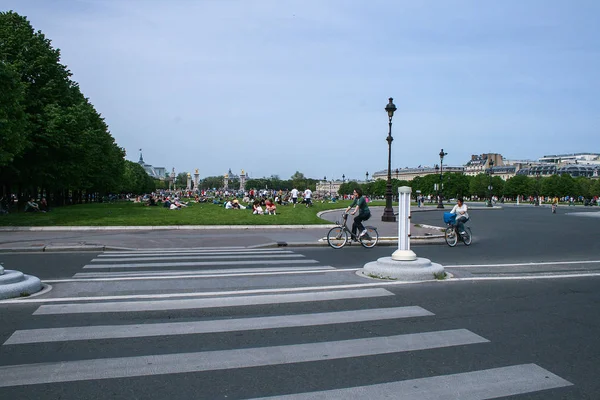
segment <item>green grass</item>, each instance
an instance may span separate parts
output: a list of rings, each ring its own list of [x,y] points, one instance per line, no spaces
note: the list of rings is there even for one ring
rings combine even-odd
[[[215,205],[211,203],[190,203],[189,207],[178,210],[170,210],[161,206],[149,207],[138,203],[128,202],[119,202],[111,204],[102,203],[86,204],[53,208],[49,213],[13,213],[0,217],[0,226],[156,226],[179,225],[297,225],[328,224],[332,222],[318,218],[315,214],[324,210],[344,208],[349,205],[351,201],[340,201],[336,203],[325,203],[315,202],[314,207],[307,208],[303,205],[299,205],[295,208],[291,205],[277,207],[277,215],[253,215],[251,208],[244,210],[227,210],[221,205]],[[373,202],[373,205],[384,205],[377,202]]]

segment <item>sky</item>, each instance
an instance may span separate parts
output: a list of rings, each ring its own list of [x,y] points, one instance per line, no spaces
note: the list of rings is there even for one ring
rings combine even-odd
[[[585,152],[600,153],[600,23],[600,1],[592,0],[451,0],[410,1],[394,0],[0,0],[0,11],[12,10],[27,17],[35,30],[41,30],[61,52],[61,62],[69,68],[84,94],[104,118],[118,145],[126,149],[128,160],[137,161],[141,147],[145,162],[181,173],[199,169],[200,178],[245,170],[252,179],[274,175],[286,180],[297,171],[316,179],[364,179],[365,174],[388,169],[388,117],[384,109],[391,96],[397,108],[392,121],[392,169],[438,164],[440,148],[447,152],[443,165],[462,166],[475,154],[498,153],[511,160],[535,160],[543,155]]]

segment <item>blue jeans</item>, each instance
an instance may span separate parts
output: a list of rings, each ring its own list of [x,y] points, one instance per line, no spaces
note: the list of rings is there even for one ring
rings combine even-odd
[[[464,224],[465,223],[470,219],[464,216],[460,216],[456,218],[456,223],[458,230],[459,233],[465,231]]]

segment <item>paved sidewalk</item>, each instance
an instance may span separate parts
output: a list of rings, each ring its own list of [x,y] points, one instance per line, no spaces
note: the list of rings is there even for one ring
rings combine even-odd
[[[340,219],[341,210],[322,212],[321,218],[332,221],[332,225],[280,226],[176,226],[122,227],[44,227],[22,228],[0,228],[0,252],[45,251],[94,251],[167,248],[252,247],[301,246],[311,246],[328,245],[323,239],[335,221]],[[398,223],[381,222],[383,207],[372,207],[372,217],[366,224],[376,226],[381,238],[381,245],[397,245]],[[413,224],[411,228],[412,243],[424,243],[439,244],[443,239],[440,231],[434,227],[420,226]],[[348,224],[351,226],[351,217]]]

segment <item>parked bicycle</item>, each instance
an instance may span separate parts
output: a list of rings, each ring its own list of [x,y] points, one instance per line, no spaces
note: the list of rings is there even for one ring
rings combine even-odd
[[[456,214],[445,212],[443,216],[443,220],[447,225],[445,232],[445,241],[450,247],[454,247],[460,240],[468,247],[472,242],[472,233],[470,227],[464,226],[464,234],[461,235],[458,230],[456,222]]]
[[[366,234],[360,236],[352,234],[351,230],[347,226],[348,213],[344,212],[342,215],[342,221],[336,221],[337,226],[331,229],[330,230],[327,235],[327,241],[330,246],[335,249],[339,249],[343,247],[348,243],[349,239],[359,242],[364,248],[373,248],[378,242],[379,236],[376,228],[372,226],[365,226]]]

